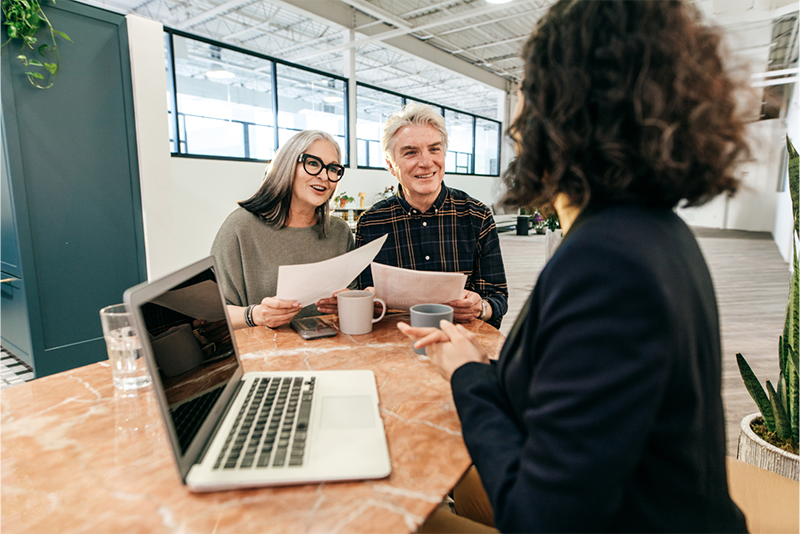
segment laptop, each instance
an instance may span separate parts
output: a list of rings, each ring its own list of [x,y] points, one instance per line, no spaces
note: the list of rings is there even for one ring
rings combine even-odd
[[[135,286],[124,293],[124,302],[133,319],[153,381],[153,386],[182,482],[192,491],[202,492],[265,486],[382,478],[390,474],[391,469],[374,374],[368,370],[261,372],[244,373],[222,294],[215,275],[215,258],[209,257],[156,281]]]

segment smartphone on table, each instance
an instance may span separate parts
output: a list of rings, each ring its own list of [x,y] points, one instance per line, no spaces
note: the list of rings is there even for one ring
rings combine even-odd
[[[302,318],[295,318],[289,323],[298,333],[304,340],[311,340],[321,338],[332,337],[337,335],[336,329],[318,317],[306,317]]]

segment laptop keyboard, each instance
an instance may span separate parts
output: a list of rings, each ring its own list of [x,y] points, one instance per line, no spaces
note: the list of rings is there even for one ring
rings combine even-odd
[[[254,380],[220,454],[215,462],[214,469],[243,469],[297,467],[303,465],[308,426],[315,382],[315,378],[285,377],[281,378],[261,378]]]
[[[182,404],[172,411],[172,415],[181,449],[181,453],[184,454],[194,438],[203,422],[205,421],[214,404],[223,391],[223,387],[217,387],[211,391],[187,402]]]

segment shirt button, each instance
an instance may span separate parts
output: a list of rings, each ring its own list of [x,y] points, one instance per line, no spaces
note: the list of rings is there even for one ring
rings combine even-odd
[[[423,226],[427,226],[427,223],[425,222],[423,222]]]
[[[430,260],[430,256],[426,256],[425,258],[426,260]]]

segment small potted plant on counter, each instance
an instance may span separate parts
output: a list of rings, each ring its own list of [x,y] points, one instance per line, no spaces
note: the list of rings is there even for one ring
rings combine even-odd
[[[334,204],[339,206],[340,208],[344,208],[347,204],[354,201],[354,197],[349,197],[344,191],[333,198]]]
[[[800,237],[798,226],[798,154],[787,135],[787,148],[789,155],[789,186],[794,221],[792,234],[793,270],[783,332],[778,341],[778,360],[780,372],[776,389],[770,381],[766,381],[766,393],[742,354],[736,354],[739,370],[748,391],[757,405],[760,412],[746,416],[742,422],[737,455],[739,459],[788,477],[797,480],[800,461],[798,454],[798,384],[800,380],[798,358],[798,315],[800,311],[800,279],[797,244]]]

